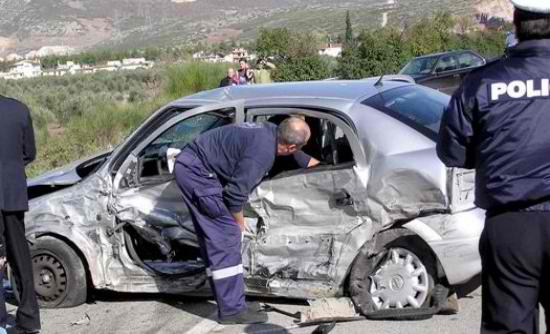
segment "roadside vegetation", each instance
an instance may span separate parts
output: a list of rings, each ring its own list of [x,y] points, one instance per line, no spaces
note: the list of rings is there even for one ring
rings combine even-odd
[[[154,111],[171,100],[216,87],[224,76],[228,65],[186,62],[181,64],[159,66],[154,69],[56,77],[46,77],[15,81],[0,81],[0,94],[21,100],[30,107],[33,115],[39,155],[37,161],[27,170],[30,177],[101,150],[109,149],[116,145]],[[357,35],[353,30],[348,13],[346,20],[346,33],[338,38],[344,45],[343,55],[338,59],[320,56],[317,51],[321,45],[324,37],[311,32],[296,32],[285,28],[261,29],[254,45],[257,55],[268,58],[277,66],[271,75],[275,81],[317,80],[335,77],[346,79],[357,79],[389,73],[396,73],[410,58],[430,53],[458,49],[472,49],[489,58],[499,56],[504,49],[505,29],[479,31],[472,28],[472,23],[465,19],[457,19],[443,13],[431,18],[423,19],[403,30],[388,28],[361,31]],[[59,62],[70,60],[92,64],[119,57],[142,56],[180,61],[179,49],[149,49],[118,54],[105,50],[66,57],[54,57],[46,59],[44,66],[50,67]]]
[[[336,77],[343,79],[358,79],[385,74],[397,73],[406,62],[414,57],[439,52],[462,49],[471,49],[490,59],[502,55],[505,44],[505,33],[512,27],[506,27],[496,30],[476,30],[473,22],[465,18],[455,18],[446,13],[440,13],[430,18],[425,18],[401,30],[391,27],[374,30],[364,30],[355,35],[348,12],[346,19],[346,33],[335,40],[343,43],[343,54],[336,62],[332,59],[318,55],[317,51],[322,44],[323,38],[312,33],[293,32],[283,28],[261,30],[257,42],[258,55],[272,56],[277,69],[273,74],[275,81],[314,80]]]
[[[204,64],[190,63],[188,64],[167,66],[154,69],[56,77],[46,77],[14,81],[0,81],[0,94],[19,99],[28,105],[32,112],[38,150],[37,160],[26,171],[31,177],[102,150],[110,149],[119,143],[149,115],[163,105],[176,98],[216,87],[226,71],[226,65],[211,66]]]

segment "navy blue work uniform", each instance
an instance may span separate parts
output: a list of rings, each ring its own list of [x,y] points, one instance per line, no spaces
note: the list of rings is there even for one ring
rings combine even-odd
[[[542,303],[546,310],[550,309],[547,289],[550,267],[550,40],[524,41],[508,51],[508,55],[471,73],[454,95],[442,121],[437,151],[440,158],[448,167],[476,168],[476,205],[487,210],[486,224],[480,240],[480,250],[483,269],[482,274],[483,288],[482,333],[538,333],[538,304]]]
[[[175,168],[176,181],[182,191],[184,200],[189,209],[197,235],[202,256],[207,266],[207,272],[219,309],[219,317],[235,315],[246,309],[242,261],[241,256],[241,231],[232,214],[242,210],[251,192],[260,182],[273,165],[277,154],[277,126],[270,123],[255,124],[250,122],[238,125],[229,125],[206,132],[184,148],[177,158]],[[301,167],[307,167],[310,157],[299,151],[295,156]]]

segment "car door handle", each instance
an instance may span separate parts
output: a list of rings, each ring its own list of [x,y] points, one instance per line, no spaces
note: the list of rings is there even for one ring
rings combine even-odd
[[[345,190],[341,190],[336,193],[333,197],[335,206],[338,207],[343,207],[352,206],[354,205],[354,201],[350,194]]]

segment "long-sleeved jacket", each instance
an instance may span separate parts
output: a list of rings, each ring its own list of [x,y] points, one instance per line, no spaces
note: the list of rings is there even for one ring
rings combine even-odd
[[[31,116],[28,108],[22,103],[16,100],[0,96],[0,210],[7,211],[24,211],[28,210],[28,199],[25,166],[35,159],[36,153],[34,134]]]
[[[261,181],[273,166],[277,153],[277,126],[271,123],[244,123],[237,125],[230,125],[218,128],[207,132],[197,138],[188,146],[199,158],[208,171],[215,174],[223,187],[223,198],[230,212],[239,212],[247,201],[250,193]],[[311,158],[306,154],[300,151],[295,154],[295,158],[300,167],[306,168]]]
[[[536,40],[523,42],[508,51],[508,55],[468,75],[459,89],[454,95],[443,117],[437,151],[440,158],[448,167],[476,168],[476,203],[479,207],[490,210],[498,210],[516,206],[520,208],[546,201],[550,198],[550,40]]]

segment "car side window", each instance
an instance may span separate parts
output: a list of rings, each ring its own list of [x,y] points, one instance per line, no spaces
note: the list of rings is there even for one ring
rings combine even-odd
[[[467,52],[463,53],[461,53],[458,57],[459,66],[460,68],[464,68],[475,67],[483,65],[483,59],[471,53]]]
[[[442,56],[439,61],[436,67],[436,73],[451,71],[458,69],[458,63],[455,57],[451,55],[447,55],[449,56]]]
[[[309,126],[311,131],[311,136],[309,141],[302,149],[303,152],[320,161],[323,166],[346,166],[355,161],[353,153],[347,137],[341,129],[330,121],[314,117],[305,116],[304,119]],[[289,172],[301,170],[292,156],[278,157],[277,158],[273,167],[269,173],[268,178],[279,177],[285,176]],[[270,122],[278,125],[285,119],[290,116],[286,114],[278,114],[269,116],[258,116],[253,120],[256,122]]]
[[[202,133],[215,128],[231,123],[231,117],[214,113],[204,113],[183,120],[167,130],[151,143],[139,154],[138,161],[139,168],[138,171],[140,179],[162,176],[170,176],[166,154],[169,148],[181,149]]]

